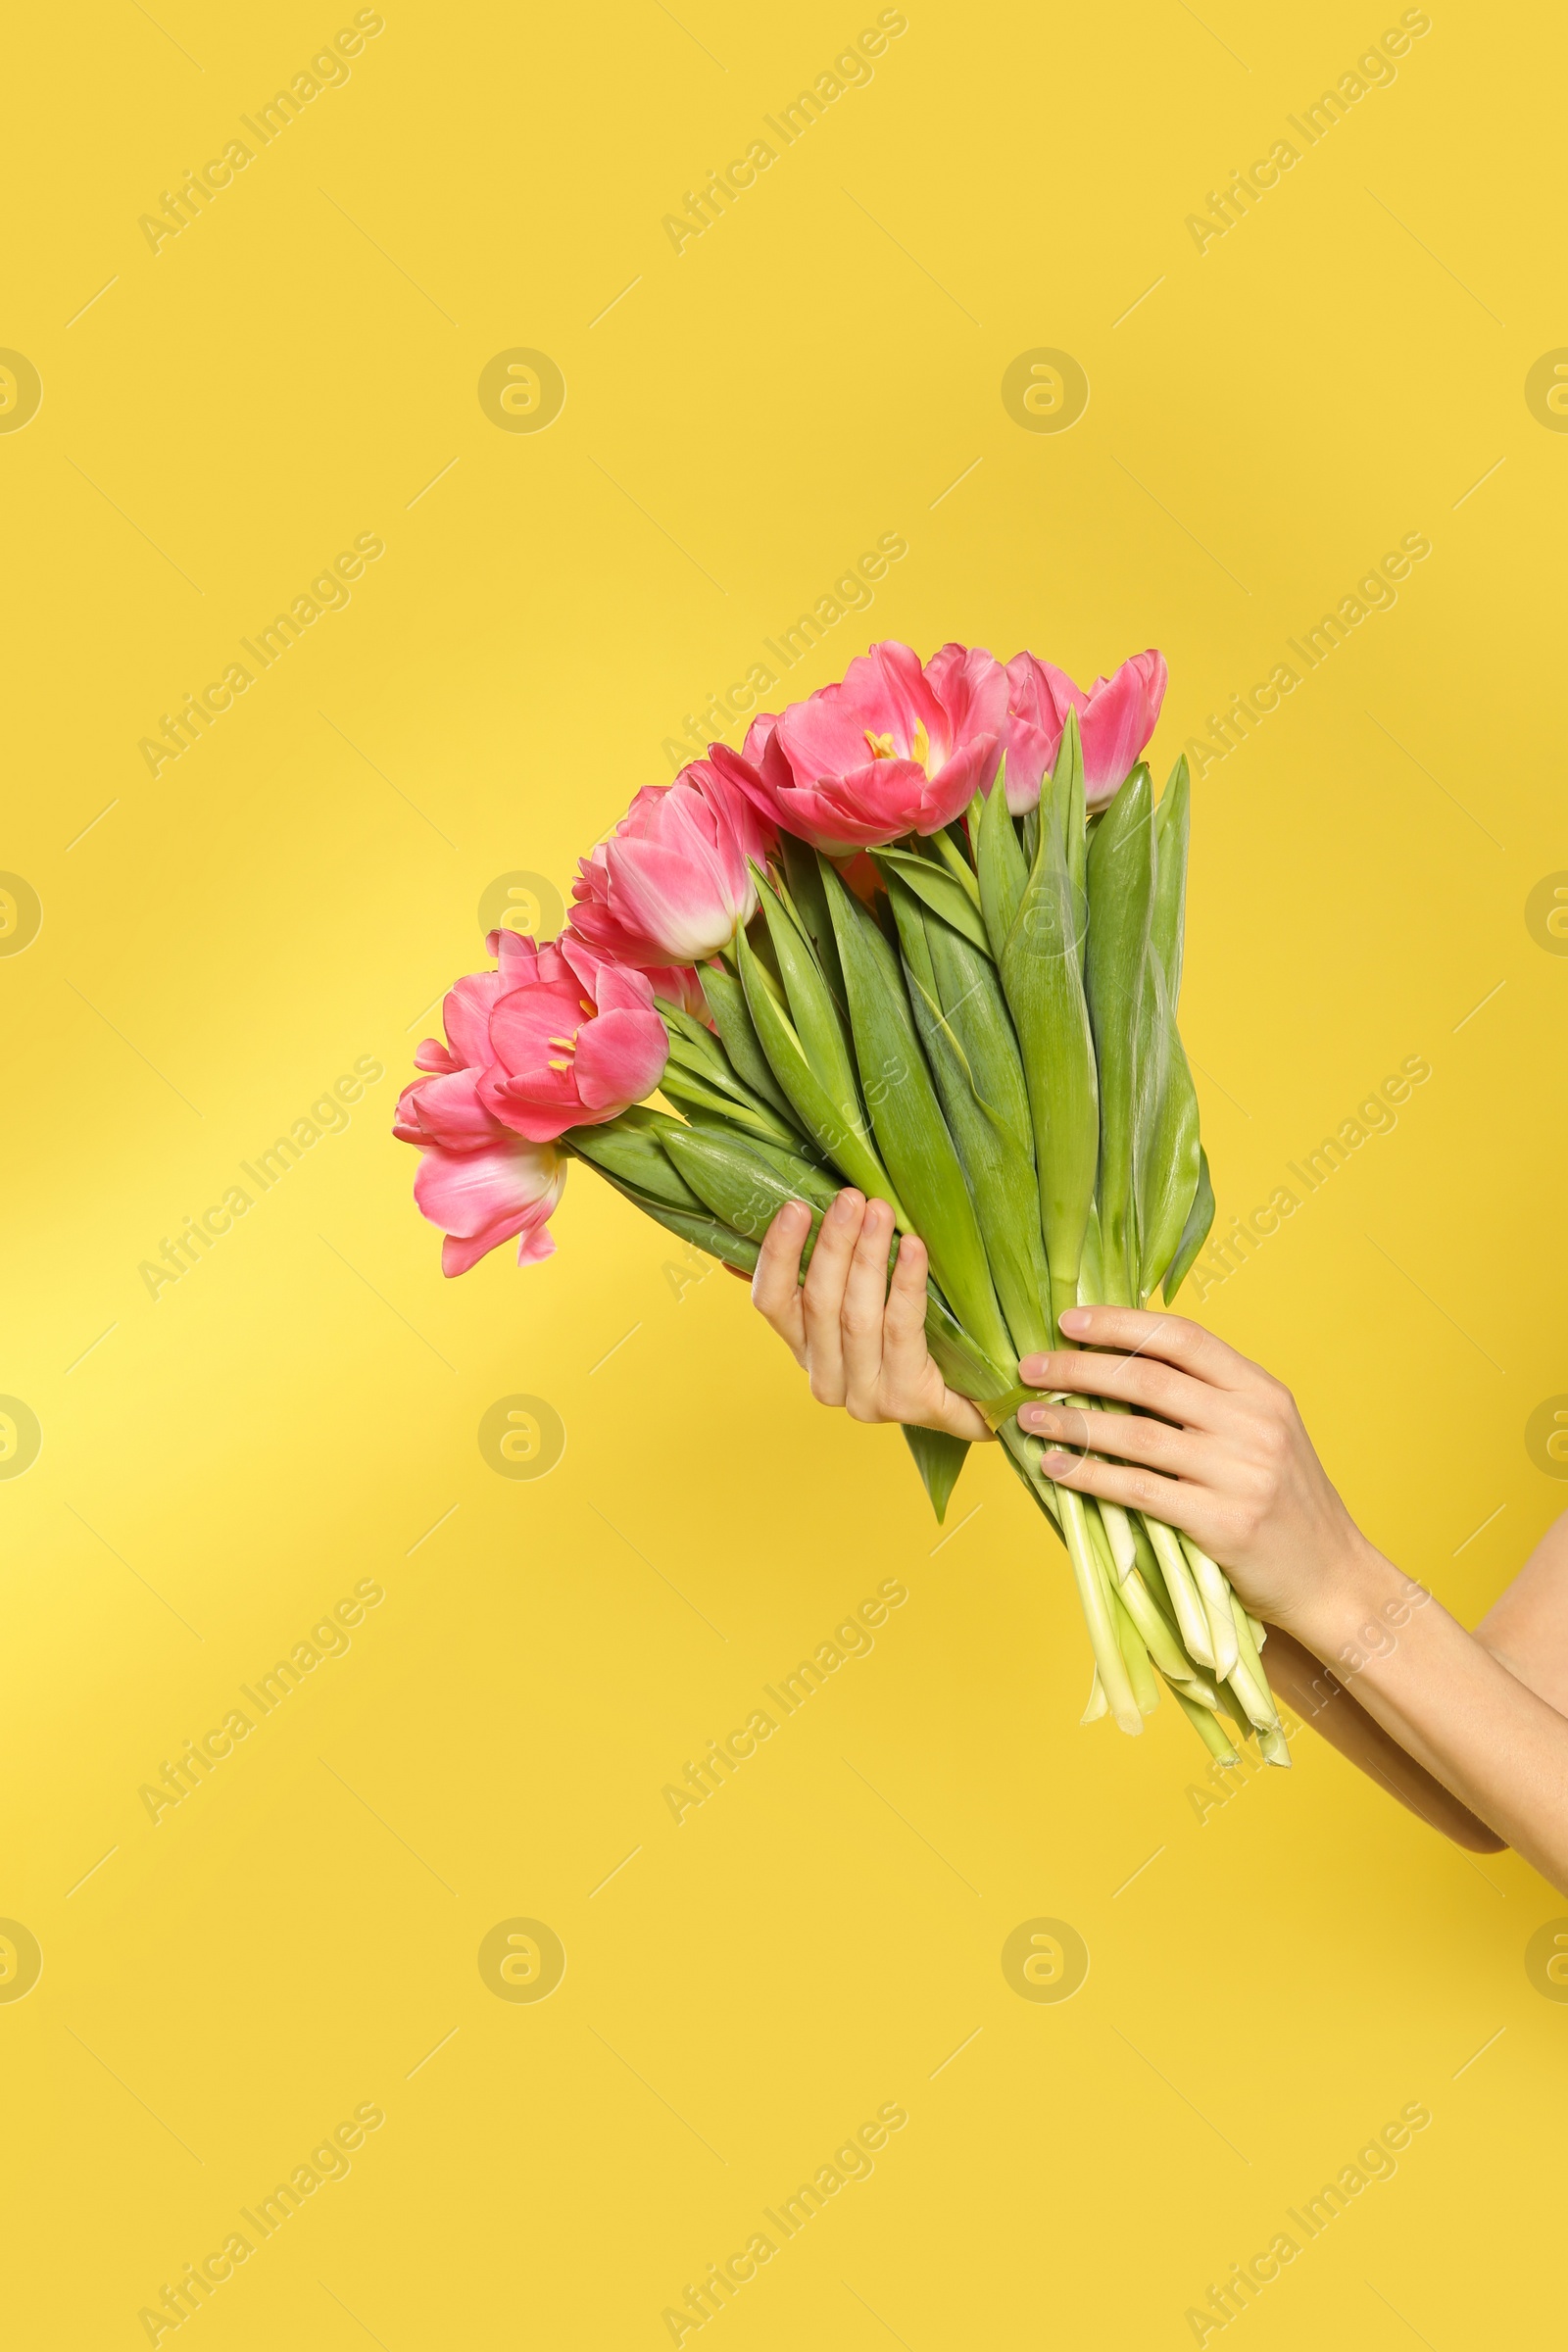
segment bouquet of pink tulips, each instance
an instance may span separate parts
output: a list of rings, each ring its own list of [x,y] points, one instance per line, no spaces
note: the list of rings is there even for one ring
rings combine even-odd
[[[1047,1479],[1043,1444],[1018,1426],[1020,1358],[1069,1347],[1057,1318],[1080,1303],[1142,1305],[1159,1285],[1168,1302],[1204,1241],[1214,1211],[1193,1083],[1177,1030],[1190,796],[1182,760],[1156,805],[1142,754],[1156,721],[1167,672],[1158,653],[1138,655],[1088,692],[1027,652],[1004,665],[983,650],[947,644],[928,662],[892,641],[852,662],[844,679],[753,723],[741,755],[718,743],[667,787],[640,790],[614,834],[582,861],[567,929],[543,946],[504,930],[489,938],[499,968],[460,979],[445,1001],[446,1041],[422,1045],[395,1132],[420,1148],[417,1205],[445,1234],[443,1269],[455,1275],[514,1236],[523,1264],[551,1253],[548,1226],[572,1157],[590,1165],[656,1222],[743,1272],[786,1201],[811,1210],[806,1264],[824,1213],[846,1183],[890,1205],[896,1232],[918,1234],[928,1253],[926,1343],[949,1386],[973,1401],[1066,1549],[1095,1658],[1089,1710],[1136,1734],[1166,1684],[1214,1756],[1236,1761],[1228,1726],[1255,1736],[1269,1762],[1290,1760],[1259,1654],[1264,1630],[1244,1611],[1219,1565],[1172,1527]],[[905,1433],[940,1520],[968,1448],[962,1439],[914,1427]]]

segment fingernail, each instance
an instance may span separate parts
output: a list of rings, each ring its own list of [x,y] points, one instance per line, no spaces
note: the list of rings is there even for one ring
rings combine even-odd
[[[861,1196],[852,1188],[846,1188],[837,1196],[830,1213],[839,1223],[848,1222],[855,1216],[863,1204]]]
[[[1019,1410],[1017,1417],[1020,1426],[1034,1433],[1049,1436],[1061,1436],[1063,1426],[1054,1411],[1050,1407],[1040,1404],[1027,1404]]]
[[[1059,1451],[1050,1451],[1043,1457],[1041,1467],[1047,1477],[1058,1481],[1066,1477],[1076,1467],[1076,1458]]]
[[[1059,1327],[1064,1332],[1074,1336],[1081,1336],[1088,1331],[1092,1318],[1089,1310],[1081,1307],[1073,1307],[1063,1311],[1058,1318]]]

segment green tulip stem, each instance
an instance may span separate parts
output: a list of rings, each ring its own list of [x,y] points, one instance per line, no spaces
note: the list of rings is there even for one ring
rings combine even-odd
[[[1142,1716],[1147,1717],[1158,1703],[1158,1690],[1150,1664],[1153,1642],[1157,1641],[1179,1679],[1184,1679],[1190,1669],[1152,1603],[1146,1615],[1119,1584],[1105,1531],[1097,1507],[1089,1503],[1084,1514],[1095,1557],[1100,1586],[1116,1632],[1133,1692]]]
[[[1178,1541],[1189,1564],[1208,1622],[1215,1673],[1221,1681],[1229,1681],[1237,1663],[1238,1647],[1230,1586],[1219,1566],[1190,1538],[1182,1534]]]
[[[1099,1514],[1103,1525],[1119,1584],[1125,1585],[1136,1564],[1137,1553],[1130,1520],[1123,1506],[1101,1496],[1098,1500]]]
[[[1118,1599],[1135,1624],[1154,1665],[1172,1682],[1185,1685],[1192,1677],[1192,1666],[1138,1570],[1134,1568],[1118,1585]]]
[[[1122,1731],[1135,1736],[1142,1731],[1143,1719],[1133,1689],[1112,1616],[1108,1589],[1102,1576],[1088,1525],[1084,1498],[1072,1489],[1057,1487],[1056,1496],[1061,1526],[1096,1662],[1111,1713]]]
[[[1238,1663],[1230,1678],[1231,1687],[1241,1700],[1250,1720],[1261,1736],[1281,1732],[1280,1720],[1252,1636],[1247,1613],[1236,1594],[1231,1592],[1231,1607],[1238,1646]],[[1282,1758],[1269,1758],[1289,1764],[1288,1747]]]
[[[1145,1513],[1139,1516],[1155,1554],[1186,1649],[1195,1662],[1213,1671],[1216,1661],[1206,1612],[1202,1606],[1185,1554],[1175,1531],[1162,1522]]]
[[[1223,1766],[1233,1767],[1239,1764],[1239,1755],[1214,1715],[1194,1702],[1182,1690],[1173,1688],[1178,1703],[1213,1758]]]
[[[1125,1664],[1141,1716],[1147,1718],[1157,1707],[1159,1696],[1158,1684],[1150,1662],[1149,1652],[1133,1620],[1116,1593],[1112,1581],[1107,1578],[1106,1589]]]

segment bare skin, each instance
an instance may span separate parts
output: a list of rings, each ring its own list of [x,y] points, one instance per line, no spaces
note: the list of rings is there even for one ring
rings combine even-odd
[[[1029,1432],[1087,1451],[1053,1453],[1044,1466],[1055,1481],[1152,1514],[1186,1532],[1223,1564],[1249,1609],[1276,1630],[1267,1656],[1277,1690],[1401,1801],[1475,1851],[1513,1846],[1561,1891],[1568,1893],[1568,1516],[1554,1526],[1472,1635],[1362,1535],[1323,1470],[1289,1392],[1267,1372],[1187,1318],[1114,1307],[1070,1309],[1061,1327],[1080,1347],[1023,1360],[1022,1385],[1098,1400],[1089,1407],[1025,1404],[1017,1420]],[[809,1213],[798,1203],[781,1210],[767,1233],[753,1281],[753,1300],[808,1372],[813,1396],[863,1422],[911,1422],[981,1443],[990,1435],[974,1404],[948,1389],[924,1345],[925,1248],[906,1235],[891,1284],[885,1271],[894,1229],[889,1205],[846,1190],[826,1215],[804,1286],[798,1270]],[[1100,1398],[1134,1410],[1098,1410]]]

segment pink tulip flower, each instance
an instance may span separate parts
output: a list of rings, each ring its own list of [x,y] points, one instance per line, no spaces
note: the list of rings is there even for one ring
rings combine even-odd
[[[501,962],[488,1011],[482,1062],[475,1089],[479,1101],[503,1126],[535,1142],[553,1141],[570,1125],[603,1123],[655,1090],[667,1059],[668,1040],[647,974],[602,958],[569,932],[540,948],[524,937],[503,932],[498,939]]]
[[[761,715],[748,732],[743,759],[712,746],[713,763],[781,826],[834,857],[885,845],[907,833],[933,834],[955,819],[995,777],[1008,700],[1005,674],[991,655],[948,644],[924,667],[908,646],[886,640],[851,662],[843,682],[822,688],[777,716]]]
[[[443,1009],[448,1043],[427,1038],[416,1054],[416,1064],[429,1075],[407,1089],[398,1110],[407,1140],[461,1151],[476,1151],[504,1130],[548,1143],[573,1125],[602,1123],[655,1090],[667,1057],[668,1040],[648,974],[605,960],[568,932],[542,946],[508,929],[490,934],[500,958],[499,970],[466,976],[448,993]],[[683,976],[673,972],[658,976],[675,982]]]
[[[427,1039],[416,1058],[430,1074],[403,1089],[393,1128],[397,1139],[418,1146],[423,1154],[415,1184],[415,1198],[423,1214],[444,1231],[443,1272],[450,1277],[466,1271],[492,1249],[517,1235],[519,1263],[533,1263],[554,1251],[546,1226],[565,1183],[566,1155],[548,1143],[531,1143],[504,1129],[477,1099],[478,1067],[461,1065],[447,1047]],[[483,973],[459,982],[447,999],[446,1029],[461,1052],[484,1045],[483,992],[501,976]]]
[[[642,967],[694,965],[724,949],[756,910],[758,894],[748,860],[764,861],[774,835],[752,801],[709,761],[690,762],[669,786],[639,791],[613,836],[582,860],[574,888],[570,929],[598,955]]]
[[[445,1042],[427,1038],[415,1057],[425,1075],[403,1091],[393,1132],[425,1153],[414,1188],[420,1209],[446,1232],[442,1269],[459,1274],[506,1239],[520,1236],[519,1263],[537,1262],[554,1248],[545,1227],[564,1184],[566,1155],[553,1148],[566,1128],[606,1121],[655,1090],[668,1054],[667,1033],[653,1002],[655,977],[678,1000],[689,975],[676,970],[653,975],[606,961],[569,934],[543,946],[505,929],[490,936],[501,967],[462,978],[444,1000]]]
[[[1107,804],[1136,765],[1156,725],[1167,682],[1166,662],[1152,649],[1123,662],[1110,679],[1100,677],[1086,695],[1065,672],[1024,651],[1006,665],[1008,700],[1004,729],[1005,793],[1010,811],[1020,815],[1038,804],[1042,776],[1054,767],[1068,710],[1077,710],[1082,738],[1086,802],[1091,808]]]

